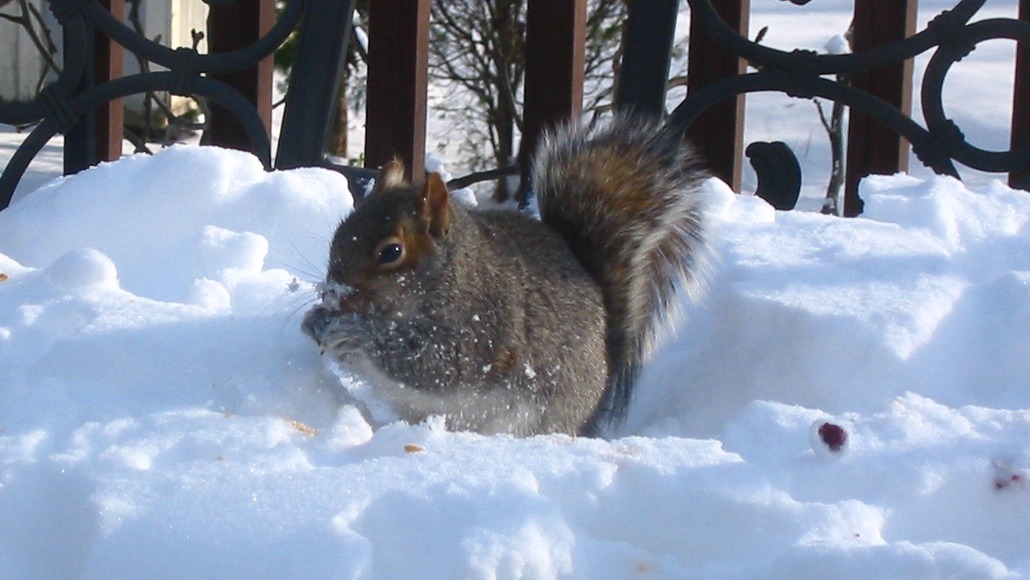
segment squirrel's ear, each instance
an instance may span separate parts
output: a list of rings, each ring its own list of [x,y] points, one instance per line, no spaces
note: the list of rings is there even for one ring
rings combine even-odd
[[[393,189],[406,185],[404,178],[404,166],[401,161],[394,159],[383,165],[376,179],[372,194],[373,195],[382,191]]]
[[[428,225],[430,232],[436,236],[445,235],[449,229],[451,217],[450,213],[449,194],[446,185],[439,174],[434,172],[428,175],[422,194],[423,200],[423,217]]]

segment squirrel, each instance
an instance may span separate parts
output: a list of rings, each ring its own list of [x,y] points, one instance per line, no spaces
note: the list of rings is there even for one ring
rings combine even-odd
[[[453,202],[442,178],[433,172],[420,187],[405,183],[400,161],[383,165],[373,189],[335,231],[320,300],[305,316],[301,328],[328,354],[370,380],[375,393],[404,419],[415,423],[433,415],[444,415],[448,429],[523,436],[547,433],[598,436],[625,416],[639,369],[654,346],[659,327],[671,311],[675,291],[700,289],[706,248],[704,205],[698,187],[709,174],[679,132],[654,120],[619,116],[594,130],[567,126],[545,134],[532,163],[532,187],[539,209],[539,219],[514,211],[469,209]]]

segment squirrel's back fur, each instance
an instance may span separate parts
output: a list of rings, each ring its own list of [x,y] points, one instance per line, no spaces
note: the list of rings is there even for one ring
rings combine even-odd
[[[445,415],[450,428],[524,435],[549,432],[592,433],[624,415],[636,374],[677,289],[696,287],[704,242],[703,214],[696,190],[703,173],[676,133],[641,120],[619,118],[596,132],[567,128],[544,138],[535,162],[533,187],[540,202],[541,222],[510,212],[470,211],[452,202],[439,176],[433,173],[420,188],[403,183],[398,162],[385,166],[374,190],[339,227],[333,239],[323,300],[306,315],[303,328],[322,348],[344,363],[365,372],[402,417],[416,422],[430,415]]]
[[[602,422],[619,420],[624,416],[639,367],[654,344],[661,320],[668,315],[676,289],[694,294],[700,289],[706,251],[704,209],[697,189],[707,176],[697,156],[677,132],[645,118],[623,117],[590,132],[566,127],[545,137],[533,166],[533,185],[543,222],[557,231],[602,289],[607,317],[607,352],[610,365],[609,388],[598,417]]]

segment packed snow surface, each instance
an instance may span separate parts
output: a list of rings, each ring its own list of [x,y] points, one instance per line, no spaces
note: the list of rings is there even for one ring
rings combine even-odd
[[[249,154],[177,145],[151,157],[134,156],[47,184],[0,214],[0,578],[982,578],[1030,575],[1030,195],[996,184],[974,192],[950,178],[874,177],[862,184],[868,211],[858,220],[774,210],[757,198],[733,194],[719,181],[706,185],[714,226],[710,287],[649,366],[626,424],[608,439],[490,437],[444,431],[442,423],[369,425],[347,395],[363,386],[346,368],[332,370],[297,325],[314,300],[333,228],[353,206],[342,176],[313,168],[267,174]]]

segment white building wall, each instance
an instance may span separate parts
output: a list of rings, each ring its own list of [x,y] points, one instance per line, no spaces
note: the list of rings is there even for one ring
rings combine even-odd
[[[143,0],[140,10],[140,19],[145,36],[173,49],[181,47],[193,47],[191,30],[195,29],[206,33],[207,6],[200,0]],[[135,95],[124,99],[128,118],[132,119],[135,112],[137,120],[143,113],[143,95]],[[127,75],[140,71],[136,58],[130,54],[126,54],[124,66]],[[182,113],[189,104],[189,99],[174,97],[171,102],[172,110],[177,114]],[[207,50],[206,40],[198,44],[198,50],[203,53]],[[163,69],[151,62],[150,67],[153,72]],[[164,94],[160,97],[165,100],[168,96]]]
[[[22,27],[8,21],[0,19],[0,97],[6,100],[29,100],[36,94],[37,83],[44,68],[44,62],[31,38]],[[44,0],[30,0],[51,23],[52,17],[44,5]],[[6,14],[17,15],[21,9],[12,1],[1,10]]]

